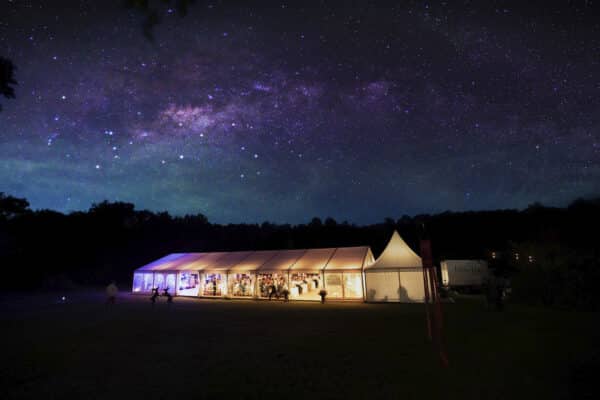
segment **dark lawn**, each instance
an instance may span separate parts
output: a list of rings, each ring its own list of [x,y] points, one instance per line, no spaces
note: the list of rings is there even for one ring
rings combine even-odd
[[[597,393],[599,320],[597,314],[553,311],[511,306],[503,313],[487,312],[478,300],[463,300],[455,304],[444,304],[447,345],[451,367],[443,370],[424,334],[424,305],[411,305],[344,303],[292,303],[187,299],[179,298],[170,306],[161,301],[153,308],[146,296],[122,295],[114,307],[105,307],[101,294],[70,294],[67,304],[56,304],[57,295],[18,296],[0,299],[3,343],[0,382],[4,399],[21,398],[148,398],[277,398],[404,398],[451,399],[580,398]]]

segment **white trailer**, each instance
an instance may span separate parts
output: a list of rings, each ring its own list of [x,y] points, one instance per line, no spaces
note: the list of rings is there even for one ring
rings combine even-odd
[[[476,288],[482,286],[488,274],[488,265],[486,261],[482,260],[443,260],[441,263],[441,268],[442,286],[447,287],[457,288],[466,287]]]

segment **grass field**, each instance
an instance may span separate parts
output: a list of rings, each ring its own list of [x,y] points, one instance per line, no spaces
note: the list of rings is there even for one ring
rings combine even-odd
[[[454,304],[444,304],[446,342],[450,361],[450,368],[442,368],[425,336],[423,305],[342,303],[292,303],[187,299],[177,298],[171,306],[162,301],[152,307],[148,298],[122,294],[116,306],[106,307],[99,293],[77,293],[69,295],[65,304],[58,304],[58,295],[6,296],[0,299],[3,345],[0,372],[3,399],[132,398],[159,399],[235,398],[244,399],[275,398],[343,398],[512,399],[597,398],[596,377],[600,368],[599,355],[600,321],[597,314],[553,311],[513,306],[501,313],[487,311],[478,299],[463,299]]]

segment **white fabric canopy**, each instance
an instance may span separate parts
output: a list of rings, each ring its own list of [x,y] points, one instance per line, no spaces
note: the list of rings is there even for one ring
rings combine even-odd
[[[404,241],[400,236],[397,231],[394,231],[393,235],[382,253],[376,261],[372,264],[365,266],[364,270],[375,269],[394,269],[403,268],[422,267],[422,260]]]
[[[424,298],[424,290],[422,260],[404,241],[395,230],[385,249],[375,262],[365,267],[366,300],[384,302],[422,302]]]

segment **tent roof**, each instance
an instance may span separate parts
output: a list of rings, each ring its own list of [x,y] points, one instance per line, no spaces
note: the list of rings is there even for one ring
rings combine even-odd
[[[356,247],[337,248],[333,255],[326,266],[326,271],[335,270],[361,270],[363,266],[365,259],[370,251],[370,248],[365,246]]]
[[[394,231],[393,235],[382,253],[374,263],[367,266],[363,269],[394,269],[401,268],[422,267],[422,260],[404,241],[400,236],[397,231]]]
[[[230,269],[241,262],[249,256],[253,252],[247,251],[240,251],[236,252],[228,252],[217,258],[214,262],[210,263],[206,263],[206,268],[215,271],[226,271]]]
[[[177,270],[186,269],[185,266],[189,264],[194,260],[201,256],[203,253],[173,253],[161,258],[138,269],[137,271],[150,271],[173,270]]]
[[[291,270],[296,271],[313,271],[317,270],[319,271],[325,268],[325,267],[336,250],[336,248],[323,248],[319,249],[310,249],[306,250],[304,254],[292,265]]]
[[[196,253],[173,253],[137,269],[136,272],[169,271],[197,271],[195,270],[242,272],[255,271],[264,272],[287,271],[308,271],[361,269],[365,265],[373,261],[372,254],[368,246],[355,247],[330,248],[316,249],[275,250],[259,251],[218,252]]]
[[[255,271],[275,256],[280,251],[276,250],[268,250],[264,251],[256,251],[252,253],[247,257],[237,264],[230,269],[230,272],[244,272]]]
[[[258,270],[262,272],[263,271],[269,272],[270,271],[282,271],[289,270],[294,263],[307,251],[305,250],[281,250],[273,257],[261,266]]]

